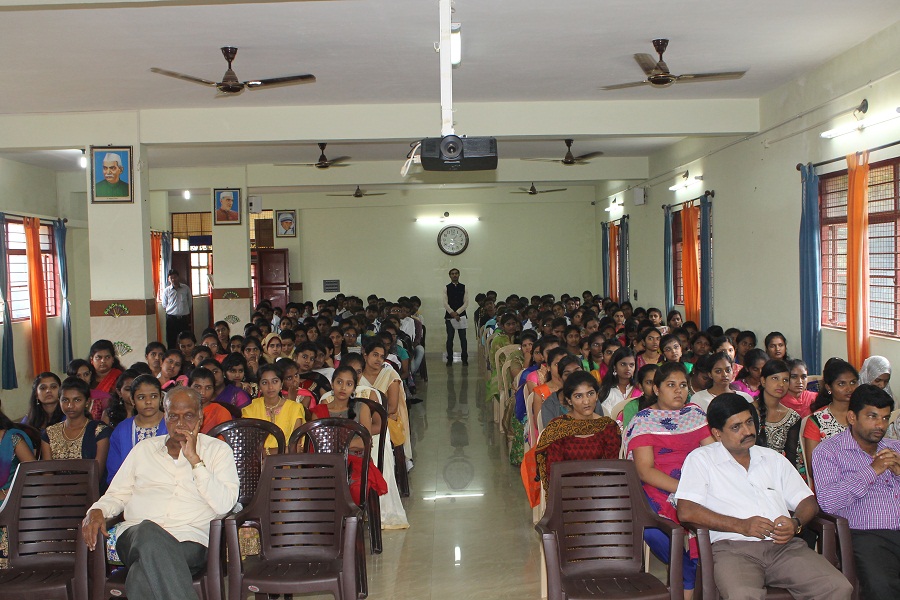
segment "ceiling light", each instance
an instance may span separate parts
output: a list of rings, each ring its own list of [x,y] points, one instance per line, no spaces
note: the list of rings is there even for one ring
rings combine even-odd
[[[681,176],[681,181],[669,187],[669,191],[676,191],[688,188],[698,184],[703,180],[703,176],[694,176],[692,179],[689,175],[689,171],[685,171]]]
[[[182,195],[185,200],[190,200],[191,198],[191,194],[190,190],[184,190]]]
[[[433,501],[445,499],[468,498],[484,497],[484,493],[454,493],[440,494],[436,493],[432,496],[427,496],[423,497],[423,500],[428,501]]]
[[[820,137],[830,139],[848,134],[857,131],[861,131],[871,127],[900,117],[900,106],[893,111],[874,116],[825,131],[820,134]]]
[[[451,64],[454,66],[459,66],[461,62],[461,25],[458,23],[451,23],[450,38],[450,48]]]
[[[86,156],[85,151],[83,148],[81,151],[81,156],[79,159],[79,163],[80,167],[84,169],[85,168],[87,167],[87,160]]]
[[[615,210],[623,208],[624,205],[620,201],[618,197],[614,197],[609,207],[604,210],[611,212]]]

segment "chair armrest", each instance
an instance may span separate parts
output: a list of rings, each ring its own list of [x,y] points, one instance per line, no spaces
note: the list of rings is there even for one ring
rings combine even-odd
[[[208,600],[222,600],[222,588],[223,542],[222,536],[223,522],[223,518],[211,520],[209,533],[206,576],[206,583],[207,587],[206,591]]]
[[[850,530],[849,523],[845,518],[833,515],[820,511],[815,518],[816,521],[825,522],[834,525],[836,534],[835,537],[837,547],[835,559],[839,557],[840,566],[840,570],[854,587],[854,598],[858,598],[859,588],[859,584],[855,567],[855,559],[853,553],[853,548],[852,535]],[[832,564],[838,565],[834,561]]]
[[[712,549],[710,535],[710,530],[703,528],[696,529],[700,558],[700,568],[698,569],[701,581],[700,583],[704,600],[718,598],[718,594],[713,569]]]
[[[683,573],[684,551],[684,527],[655,513],[646,515],[650,518],[652,526],[661,530],[670,538],[670,559],[668,567],[668,586],[672,600],[683,600]]]
[[[91,598],[102,598],[107,577],[106,568],[106,539],[99,531],[98,533],[94,551],[89,551],[88,562],[88,571],[91,589]],[[86,544],[80,544],[86,548]]]

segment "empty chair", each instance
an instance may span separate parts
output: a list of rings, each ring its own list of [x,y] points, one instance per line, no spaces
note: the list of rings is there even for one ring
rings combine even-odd
[[[93,564],[92,573],[102,570],[104,558],[102,551],[90,553],[80,538],[81,523],[90,506],[97,500],[99,492],[99,467],[95,459],[38,461],[20,464],[0,514],[0,526],[5,527],[8,534],[8,568],[0,571],[0,599],[20,600],[24,598],[89,600],[88,562]]]
[[[679,525],[660,517],[650,509],[633,463],[625,460],[560,461],[553,465],[545,515],[535,527],[541,535],[546,560],[549,600],[565,600],[637,598],[660,600],[683,600],[682,566],[684,542],[683,531]],[[669,536],[671,559],[669,567],[668,586],[643,570],[643,534],[645,528],[659,528]]]
[[[246,506],[255,494],[262,469],[263,461],[266,455],[265,442],[271,436],[276,440],[278,454],[284,453],[286,447],[284,435],[280,428],[271,422],[259,419],[245,418],[240,418],[217,425],[207,434],[213,437],[220,437],[232,448],[240,482],[238,501],[242,506]]]
[[[265,599],[267,594],[331,593],[336,599],[355,600],[357,596],[357,545],[360,511],[351,498],[348,486],[345,458],[337,454],[315,453],[269,455],[264,464],[256,495],[247,507],[225,519],[225,530],[228,553],[228,593],[231,600],[245,599],[248,593],[254,593],[258,599]],[[260,531],[261,551],[259,556],[240,558],[238,527],[254,522]]]

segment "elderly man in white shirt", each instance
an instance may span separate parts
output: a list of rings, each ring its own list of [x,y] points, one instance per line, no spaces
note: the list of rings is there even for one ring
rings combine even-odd
[[[725,393],[714,398],[708,407],[707,416],[711,433],[717,442],[694,450],[686,458],[675,496],[679,521],[687,526],[710,529],[716,585],[723,599],[762,600],[766,598],[766,586],[785,588],[797,599],[849,600],[853,591],[850,582],[822,556],[812,551],[801,538],[795,537],[819,510],[816,498],[790,462],[779,453],[756,444],[756,423],[751,407],[741,395]]]
[[[127,567],[126,596],[133,600],[196,600],[191,577],[205,567],[210,522],[231,510],[238,499],[239,480],[232,450],[226,443],[199,433],[203,415],[200,395],[193,389],[180,387],[167,394],[165,401],[165,418],[169,434],[144,440],[134,447],[113,479],[107,492],[90,508],[82,526],[83,538],[92,551],[96,545],[98,532],[108,537],[104,521],[124,512],[124,521],[118,528],[117,552]]]

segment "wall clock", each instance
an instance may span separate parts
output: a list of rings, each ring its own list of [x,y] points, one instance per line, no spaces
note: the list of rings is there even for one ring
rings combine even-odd
[[[440,249],[446,254],[452,256],[458,255],[465,251],[469,242],[469,235],[463,228],[457,225],[449,225],[441,229],[437,238],[437,242]]]

